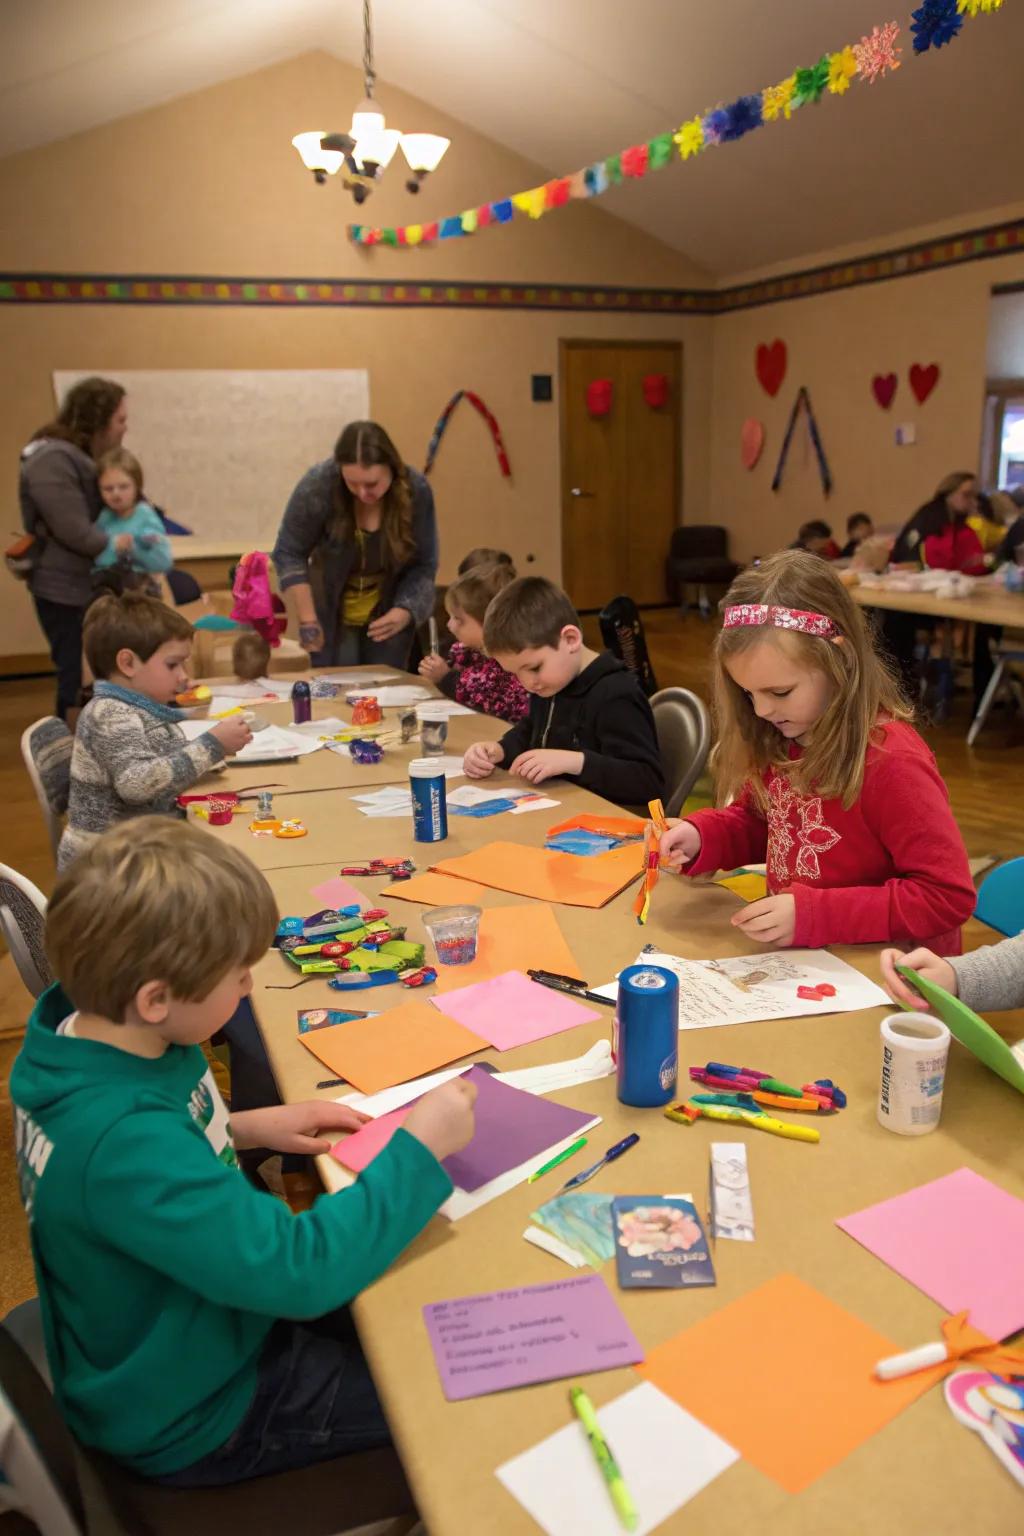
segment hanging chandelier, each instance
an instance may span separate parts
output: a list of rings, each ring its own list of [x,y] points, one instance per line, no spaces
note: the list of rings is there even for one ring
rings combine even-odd
[[[363,67],[365,98],[354,111],[348,132],[307,131],[297,134],[291,142],[318,184],[341,171],[343,183],[358,205],[364,202],[400,147],[410,172],[405,188],[411,193],[417,193],[424,178],[436,169],[450,144],[450,139],[427,133],[402,133],[399,129],[387,128],[385,117],[373,96],[376,77],[373,62],[373,44],[370,0],[363,0]]]

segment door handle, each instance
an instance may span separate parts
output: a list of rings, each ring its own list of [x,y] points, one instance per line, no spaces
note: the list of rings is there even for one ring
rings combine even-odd
[[[571,495],[576,498],[586,498],[593,499],[595,493],[589,491],[578,487],[573,487],[570,491]]]

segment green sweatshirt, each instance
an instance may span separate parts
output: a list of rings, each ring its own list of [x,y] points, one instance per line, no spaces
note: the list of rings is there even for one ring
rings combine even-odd
[[[446,1172],[421,1142],[401,1129],[351,1188],[318,1201],[312,1210],[294,1216],[283,1203],[254,1189],[237,1168],[225,1109],[200,1048],[172,1046],[157,1060],[143,1059],[103,1044],[57,1034],[57,1027],[74,1009],[56,984],[39,998],[11,1077],[22,1198],[28,1215],[48,1354],[59,1404],[75,1436],[147,1475],[165,1474],[186,1467],[222,1444],[240,1423],[254,1394],[260,1350],[275,1319],[312,1319],[346,1304],[386,1270],[453,1190]]]

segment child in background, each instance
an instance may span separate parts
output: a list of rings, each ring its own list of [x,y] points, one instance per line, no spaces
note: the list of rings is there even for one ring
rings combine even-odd
[[[245,630],[236,637],[232,651],[232,667],[236,680],[243,682],[254,681],[268,675],[271,653],[271,647],[268,639],[253,630]]]
[[[83,634],[85,657],[96,681],[92,698],[79,719],[73,747],[67,824],[58,849],[58,869],[64,870],[112,824],[135,816],[173,813],[175,798],[218,762],[241,749],[253,736],[241,714],[218,722],[195,739],[187,740],[180,726],[181,711],[171,706],[175,695],[189,686],[184,667],[191,649],[192,626],[175,610],[140,592],[101,596],[87,612]]]
[[[529,697],[522,685],[492,657],[484,655],[483,620],[491,600],[515,580],[516,574],[513,564],[491,564],[472,567],[446,590],[445,603],[449,615],[448,628],[455,641],[446,660],[438,655],[427,655],[419,664],[419,673],[436,686],[449,698],[480,712],[513,722],[523,719],[529,712]]]
[[[472,550],[462,559],[457,569],[457,573],[460,577],[476,566],[487,565],[504,565],[512,568],[514,574],[514,564],[511,556],[507,551],[485,547],[477,547]]]
[[[840,551],[833,538],[830,526],[822,520],[811,520],[801,525],[797,538],[789,548],[796,550],[803,550],[827,560],[833,560],[839,558]]]
[[[976,510],[967,516],[966,523],[968,528],[975,533],[985,556],[994,555],[1001,545],[1006,534],[1006,508],[1012,509],[1012,503],[997,491],[990,494],[979,492],[976,497]]]
[[[964,845],[932,753],[907,722],[911,712],[873,646],[863,615],[835,573],[818,557],[786,551],[741,574],[727,593],[715,653],[716,773],[722,809],[702,810],[672,825],[661,841],[661,863],[690,875],[766,861],[769,895],[738,912],[731,921],[751,940],[781,946],[815,947],[836,943],[926,944],[944,954],[960,953],[960,927],[974,910],[975,894]]]
[[[279,917],[270,886],[247,857],[196,827],[156,819],[107,831],[59,880],[46,915],[46,948],[58,980],[38,1000],[11,1077],[17,1149],[55,1395],[75,1438],[155,1480],[178,1487],[211,1487],[289,1470],[389,1443],[390,1435],[347,1305],[390,1266],[453,1191],[441,1162],[473,1137],[473,1086],[455,1079],[423,1097],[357,1182],[298,1215],[250,1185],[237,1166],[236,1150],[260,1144],[288,1153],[325,1153],[339,1132],[356,1131],[367,1117],[326,1099],[228,1115],[201,1049],[253,987],[250,969],[272,942]]]
[[[475,742],[464,755],[464,770],[470,778],[484,778],[498,765],[536,785],[554,776],[574,776],[582,786],[621,805],[644,805],[664,793],[664,779],[652,712],[636,676],[623,662],[607,653],[598,654],[584,646],[578,617],[564,591],[540,576],[517,579],[497,594],[486,611],[483,628],[485,649],[531,694],[529,714],[497,742]]]
[[[875,532],[872,519],[867,513],[859,512],[851,515],[847,520],[847,542],[840,552],[840,558],[848,559],[853,557],[865,540],[873,538]]]
[[[894,949],[887,949],[880,955],[883,981],[894,1000],[918,1011],[929,1011],[929,1005],[895,969],[897,963],[906,964],[925,979],[942,987],[977,1012],[999,1011],[1024,1007],[1024,933],[951,959],[943,959],[926,948],[915,949],[905,955]]]
[[[101,572],[115,566],[133,578],[132,585],[148,588],[154,596],[159,589],[145,578],[171,569],[173,559],[168,539],[158,514],[143,498],[143,472],[138,460],[125,449],[118,447],[102,455],[97,465],[97,484],[105,506],[97,520],[97,527],[110,536],[107,546],[95,559],[94,569]],[[131,539],[130,549],[117,548],[125,534]]]

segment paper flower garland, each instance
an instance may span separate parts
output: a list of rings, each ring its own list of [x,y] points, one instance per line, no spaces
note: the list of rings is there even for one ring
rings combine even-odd
[[[923,0],[922,4],[912,12],[911,32],[914,38],[913,46],[915,53],[924,53],[932,47],[939,48],[951,42],[963,27],[963,20],[958,8],[958,0]]]
[[[872,84],[901,68],[900,25],[894,20],[874,27],[857,42],[821,56],[815,64],[797,69],[783,80],[684,121],[678,129],[663,133],[547,183],[430,223],[381,229],[357,224],[348,226],[351,243],[366,246],[414,247],[473,234],[489,226],[508,224],[517,212],[534,221],[569,202],[599,196],[612,187],[662,169],[674,159],[674,148],[684,162],[702,154],[706,148],[735,142],[764,124],[791,119],[794,110],[819,103],[825,94],[842,98],[855,80]],[[962,31],[964,18],[1000,11],[1004,0],[922,0],[912,14],[911,30],[915,56],[946,45]]]

